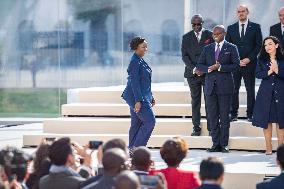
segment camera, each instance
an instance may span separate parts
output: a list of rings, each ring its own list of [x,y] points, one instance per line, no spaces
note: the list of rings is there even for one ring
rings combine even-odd
[[[99,148],[99,146],[103,144],[103,141],[98,141],[94,140],[96,141],[89,141],[89,147],[90,149],[94,149],[95,150]]]
[[[141,184],[142,187],[153,188],[157,187],[158,183],[160,179],[159,176],[151,175],[140,175],[139,177]]]
[[[55,137],[46,137],[45,139],[46,143],[51,145],[56,139]]]

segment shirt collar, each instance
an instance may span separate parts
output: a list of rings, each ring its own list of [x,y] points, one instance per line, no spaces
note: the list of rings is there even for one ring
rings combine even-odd
[[[222,47],[225,41],[225,39],[219,43],[221,49],[221,47]],[[216,42],[215,41],[215,45],[216,47],[218,43]]]
[[[282,22],[281,24],[281,29],[283,32],[284,28],[284,24]]]
[[[204,29],[203,27],[199,33],[199,34],[203,34],[201,33],[205,30]],[[197,35],[197,32],[194,31],[195,35]]]
[[[239,21],[239,26],[241,27],[242,24],[245,24],[246,27],[248,24],[248,19],[243,23]]]

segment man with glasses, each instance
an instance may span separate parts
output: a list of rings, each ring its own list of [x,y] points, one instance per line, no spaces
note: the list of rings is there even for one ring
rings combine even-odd
[[[255,71],[257,56],[260,50],[262,43],[262,35],[260,25],[256,23],[250,21],[248,18],[249,11],[247,5],[240,5],[237,9],[237,14],[239,21],[229,26],[228,26],[226,38],[227,41],[236,45],[238,49],[240,57],[240,63],[239,61],[240,68],[236,70],[233,74],[234,77],[235,91],[233,95],[231,109],[231,121],[237,121],[238,117],[239,101],[239,91],[241,84],[242,77],[244,81],[247,94],[247,119],[250,123],[252,121],[252,117],[255,100]]]
[[[278,12],[280,21],[281,22],[270,27],[270,36],[274,36],[278,38],[283,48],[284,44],[284,7],[281,7]]]
[[[205,46],[213,42],[212,32],[206,29],[202,26],[204,22],[202,16],[199,14],[192,16],[191,22],[192,26],[192,30],[184,35],[182,41],[182,45],[181,49],[182,55],[182,59],[185,65],[184,77],[187,79],[191,94],[192,114],[193,129],[192,136],[199,136],[201,133],[200,121],[201,117],[200,109],[201,105],[201,96],[202,86],[204,86],[205,81],[205,77],[203,73],[197,70],[196,69],[197,62],[202,51]],[[207,124],[208,131],[210,131],[209,125]]]

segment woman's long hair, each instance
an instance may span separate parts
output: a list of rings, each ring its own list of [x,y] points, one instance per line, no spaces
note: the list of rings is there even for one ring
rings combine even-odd
[[[270,57],[268,53],[266,52],[265,47],[265,41],[269,39],[270,39],[276,44],[278,44],[278,48],[276,50],[276,59],[279,60],[284,59],[283,50],[280,42],[277,37],[271,36],[269,36],[267,37],[263,40],[261,49],[259,53],[258,58],[262,60],[270,60]]]

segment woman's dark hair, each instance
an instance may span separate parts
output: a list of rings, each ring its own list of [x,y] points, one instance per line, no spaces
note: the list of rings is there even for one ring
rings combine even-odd
[[[163,145],[161,149],[160,148],[160,153],[162,158],[168,166],[173,167],[177,167],[184,158],[186,157],[188,150],[189,147],[187,142],[183,139],[179,137],[175,137],[175,138],[167,140]]]
[[[265,47],[265,41],[269,39],[270,39],[276,44],[278,44],[278,48],[276,50],[276,59],[278,59],[279,60],[284,58],[283,54],[283,50],[280,42],[277,37],[271,36],[266,37],[264,40],[263,40],[261,49],[259,53],[258,58],[262,60],[269,60],[270,58],[268,53],[266,52]]]
[[[137,37],[133,38],[130,42],[129,47],[130,45],[131,50],[136,50],[140,44],[143,44],[141,43],[145,42],[145,38],[140,37]]]

